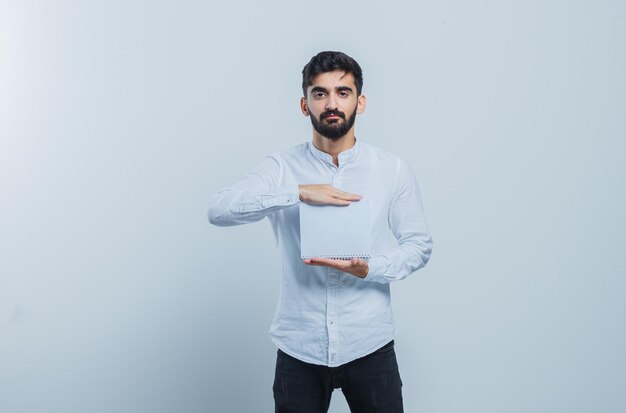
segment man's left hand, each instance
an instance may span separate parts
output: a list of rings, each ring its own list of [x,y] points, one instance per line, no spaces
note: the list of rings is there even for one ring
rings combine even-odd
[[[361,258],[354,257],[350,260],[331,259],[319,258],[304,259],[304,263],[308,265],[331,267],[354,275],[360,278],[364,278],[367,276],[369,269],[368,262]]]

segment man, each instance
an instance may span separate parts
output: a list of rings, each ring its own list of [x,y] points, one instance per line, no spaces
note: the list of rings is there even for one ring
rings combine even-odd
[[[389,282],[404,278],[428,262],[432,243],[425,221],[417,184],[407,164],[397,157],[371,145],[356,141],[354,127],[356,116],[365,110],[366,98],[362,93],[362,70],[355,60],[341,52],[320,52],[303,69],[301,108],[303,115],[310,117],[312,125],[312,141],[269,156],[255,169],[236,184],[217,193],[209,207],[209,221],[215,225],[228,226],[254,222],[267,217],[272,225],[279,249],[282,272],[281,298],[270,329],[270,338],[279,347],[273,388],[276,412],[327,412],[333,388],[341,388],[352,412],[375,412],[394,413],[403,411],[400,377],[393,345],[394,329],[390,298]],[[299,203],[344,206],[363,198],[370,200],[371,259],[334,260],[317,258],[302,260],[300,256]],[[390,246],[390,231],[398,241]]]

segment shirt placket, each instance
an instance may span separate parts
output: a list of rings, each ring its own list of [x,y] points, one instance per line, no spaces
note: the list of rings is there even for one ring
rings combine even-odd
[[[329,361],[332,365],[336,362],[339,356],[339,332],[337,331],[340,305],[339,301],[340,283],[340,271],[329,267],[327,281],[327,327],[329,339],[328,356]],[[343,189],[343,181],[341,172],[341,168],[335,167],[332,182],[333,187],[339,189]]]
[[[339,288],[339,271],[329,267],[327,281],[327,327],[329,340],[328,353],[328,358],[330,363],[335,363],[337,359],[338,355],[339,338],[337,330],[337,324],[339,304],[338,302]]]

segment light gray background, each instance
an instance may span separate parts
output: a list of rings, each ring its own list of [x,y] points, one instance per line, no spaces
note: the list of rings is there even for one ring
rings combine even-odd
[[[364,69],[368,108],[357,121],[357,138],[403,155],[417,174],[435,244],[430,265],[393,286],[398,352],[408,412],[450,413],[457,412],[623,412],[626,408],[625,210],[626,146],[626,3],[618,1],[520,1],[342,2],[60,1],[1,0],[0,11],[0,412],[270,412],[273,408],[271,389],[276,351],[266,335],[278,296],[279,276],[271,231],[266,222],[235,228],[211,228],[206,219],[206,204],[215,191],[236,181],[266,154],[310,139],[310,122],[299,113],[300,71],[311,56],[321,50],[343,50],[357,59]],[[342,395],[335,392],[331,412],[347,412]]]

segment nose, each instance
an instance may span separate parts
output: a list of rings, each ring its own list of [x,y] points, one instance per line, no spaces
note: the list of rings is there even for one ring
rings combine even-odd
[[[337,105],[337,101],[335,96],[333,95],[335,94],[330,93],[326,102],[325,109],[328,110],[334,110],[338,108]]]

